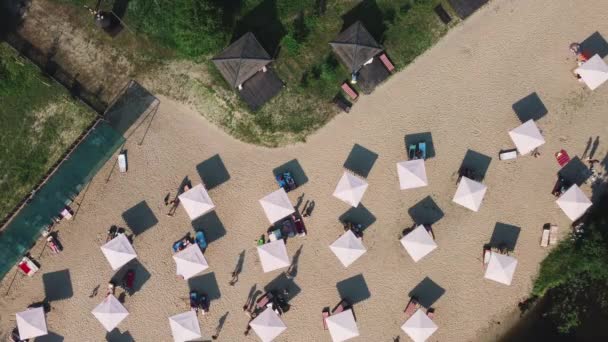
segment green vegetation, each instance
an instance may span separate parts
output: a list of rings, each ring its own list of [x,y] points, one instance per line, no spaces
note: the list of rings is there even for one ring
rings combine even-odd
[[[585,221],[583,233],[561,242],[548,256],[542,263],[538,277],[535,281],[532,294],[539,297],[546,296],[548,300],[547,317],[552,321],[560,333],[568,333],[574,331],[586,322],[608,315],[608,213],[605,209],[608,205],[608,196],[604,196],[596,205]]]
[[[4,217],[35,186],[72,143],[94,119],[96,114],[80,103],[73,100],[65,89],[44,76],[38,68],[19,57],[16,52],[4,43],[0,43],[0,114],[0,126],[2,130],[0,137],[0,198],[0,216]]]

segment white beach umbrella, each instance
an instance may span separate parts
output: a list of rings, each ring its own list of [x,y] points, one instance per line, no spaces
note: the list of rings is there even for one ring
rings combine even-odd
[[[574,71],[581,76],[581,78],[592,91],[608,80],[608,66],[599,55],[596,54],[586,62]]]
[[[280,239],[258,246],[257,248],[261,264],[264,272],[270,272],[282,268],[290,266],[290,263],[285,244],[284,240]]]
[[[359,336],[358,328],[352,311],[353,310],[349,309],[334,315],[329,316],[325,320],[333,342],[339,342],[343,341]]]
[[[22,340],[43,336],[48,334],[45,315],[44,310],[41,306],[37,308],[29,309],[22,312],[16,313],[16,320],[20,339]]]
[[[401,238],[400,242],[411,257],[416,262],[435,249],[437,246],[431,235],[425,228],[423,225],[420,225],[403,237]]]
[[[532,151],[545,143],[544,138],[541,133],[534,121],[531,119],[514,129],[508,132],[511,138],[517,149],[522,156]]]
[[[176,274],[181,276],[186,280],[207,269],[209,266],[200,248],[197,244],[192,244],[173,255],[173,259],[175,260],[177,269]]]
[[[123,234],[118,234],[115,238],[111,240],[101,247],[103,253],[110,264],[112,269],[116,270],[120,268],[131,260],[136,258],[137,256],[130,242],[127,237]]]
[[[427,340],[439,327],[419,308],[400,328],[415,342],[422,342]]]
[[[487,188],[484,184],[475,181],[463,176],[459,184],[456,192],[454,196],[453,201],[473,211],[477,212],[479,209],[486,192]]]
[[[213,210],[215,206],[205,188],[202,184],[198,184],[187,191],[178,196],[181,203],[191,220],[194,220],[199,217]]]
[[[191,310],[186,312],[169,317],[169,321],[173,337],[175,342],[179,342],[192,341],[198,339],[202,337],[198,318],[195,311]]]
[[[100,322],[108,332],[112,330],[123,320],[127,317],[129,313],[122,304],[118,301],[114,295],[110,294],[99,305],[93,309],[92,313]]]
[[[592,203],[578,186],[574,184],[564,193],[558,198],[556,202],[558,205],[571,220],[574,221],[580,217],[585,213],[588,208],[592,206]]]
[[[486,270],[484,277],[506,285],[510,285],[518,262],[515,258],[510,256],[501,254],[499,253],[491,252],[489,261]]]
[[[361,201],[364,194],[368,186],[367,181],[349,172],[345,171],[342,177],[341,177],[333,194],[333,196],[345,202],[354,207],[357,207]]]
[[[425,168],[425,164],[423,159],[414,159],[416,160],[404,161],[397,163],[397,168],[400,185],[401,190],[427,186],[428,182]]]
[[[265,310],[249,323],[251,327],[263,342],[270,342],[278,336],[287,329],[286,325],[284,323],[278,315],[270,308],[266,308]]]
[[[284,189],[281,188],[259,200],[260,203],[267,217],[271,224],[272,224],[289,215],[295,212],[295,210],[292,205]]]
[[[361,239],[357,238],[351,230],[348,230],[333,243],[330,246],[330,248],[344,266],[347,267],[351,264],[366,252],[366,249],[362,243]]]

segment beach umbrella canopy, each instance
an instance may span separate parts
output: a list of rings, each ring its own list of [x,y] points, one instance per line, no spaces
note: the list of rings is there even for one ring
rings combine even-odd
[[[247,32],[216,56],[212,60],[215,65],[228,83],[234,88],[238,87],[272,61],[271,58],[255,37],[253,33]]]
[[[480,209],[481,204],[486,192],[487,188],[484,184],[475,181],[463,176],[459,184],[456,192],[453,199],[454,202],[459,204],[464,207],[476,212]]]
[[[596,54],[586,62],[576,69],[575,73],[581,76],[581,78],[592,91],[608,80],[608,66],[599,55]]]
[[[435,249],[437,245],[430,234],[423,225],[419,225],[413,230],[405,236],[401,238],[400,242],[411,257],[416,262]]]
[[[344,266],[347,267],[355,261],[366,252],[366,249],[359,238],[357,238],[351,230],[347,231],[334,242],[334,243],[330,245],[330,248]]]
[[[333,342],[339,342],[343,341],[359,336],[359,331],[352,311],[353,310],[349,309],[344,311],[326,318],[326,323],[331,336]]]
[[[195,311],[191,310],[186,312],[169,317],[169,321],[173,337],[175,342],[181,342],[190,341],[198,339],[202,337],[198,318]]]
[[[397,163],[397,169],[399,178],[400,186],[401,190],[421,187],[428,186],[428,182],[425,168],[425,164],[423,159],[414,159],[416,160],[405,161]]]
[[[173,259],[174,259],[176,263],[177,275],[181,276],[186,280],[192,277],[205,270],[209,267],[207,262],[200,248],[197,244],[192,244],[173,255]]]
[[[130,242],[127,237],[123,234],[119,234],[100,248],[110,264],[113,270],[117,270],[127,263],[131,260],[136,258],[137,256]]]
[[[518,262],[516,259],[510,256],[498,253],[492,252],[491,251],[489,260],[484,277],[506,285],[510,285]]]
[[[205,188],[202,184],[198,184],[187,191],[178,196],[181,203],[191,220],[194,220],[199,217],[213,210],[215,207]]]
[[[267,217],[271,224],[275,223],[281,219],[295,212],[295,210],[292,205],[284,189],[281,188],[259,200],[260,203]]]
[[[517,149],[522,156],[532,151],[545,143],[545,141],[534,121],[531,119],[514,129],[508,132]]]
[[[129,313],[125,308],[118,300],[114,295],[110,294],[99,305],[93,309],[92,313],[100,322],[109,333],[112,330],[123,320],[127,317]]]
[[[588,208],[592,206],[592,203],[578,186],[574,184],[564,193],[558,198],[556,202],[558,205],[570,219],[570,220],[574,221],[580,217],[585,213]]]
[[[334,41],[330,42],[330,45],[335,53],[346,66],[351,73],[358,71],[364,64],[366,62],[382,51],[382,48],[365,28],[359,20],[338,35]]]
[[[400,328],[415,342],[422,342],[427,340],[439,327],[419,308]]]
[[[339,181],[337,186],[333,194],[334,196],[343,201],[354,207],[358,206],[368,186],[367,181],[349,172],[345,171],[343,175]]]
[[[16,314],[16,321],[20,339],[22,340],[43,336],[48,334],[45,315],[43,307],[37,307],[20,312]]]
[[[285,244],[284,240],[280,239],[258,246],[257,248],[259,256],[262,266],[264,272],[270,272],[284,267],[288,267],[290,263]]]
[[[265,310],[249,323],[249,324],[263,342],[270,342],[278,336],[287,329],[286,325],[283,322],[279,316],[270,308],[266,308]]]

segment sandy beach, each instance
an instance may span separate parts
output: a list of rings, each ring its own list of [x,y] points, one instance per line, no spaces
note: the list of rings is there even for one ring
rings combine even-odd
[[[161,104],[141,145],[146,125],[133,132],[127,142],[129,172],[121,175],[115,168],[115,157],[107,163],[76,202],[81,204],[74,220],[60,223],[57,230],[65,251],[54,256],[39,243],[31,252],[43,266],[33,279],[18,275],[6,296],[14,271],[10,272],[0,285],[0,337],[15,326],[15,313],[44,298],[43,274],[68,270],[73,294],[68,298],[51,302],[52,310],[47,316],[49,330],[66,341],[103,341],[107,333],[90,312],[103,299],[106,284],[114,274],[100,250],[110,225],[127,226],[122,214],[144,201],[158,222],[134,238],[134,248],[149,277],[135,294],[126,297],[125,306],[130,312],[110,341],[172,341],[168,317],[188,310],[188,282],[176,277],[171,244],[193,229],[190,220],[181,206],[174,217],[166,217],[165,194],[174,194],[185,176],[195,185],[202,181],[196,166],[218,155],[228,172],[227,180],[208,191],[216,206],[216,222],[204,229],[212,238],[205,254],[211,268],[202,274],[212,300],[209,314],[199,317],[204,334],[211,336],[223,317],[219,341],[257,341],[255,333],[243,336],[248,320],[241,309],[253,287],[260,291],[283,271],[263,273],[254,242],[270,226],[257,200],[277,189],[272,170],[296,158],[309,181],[288,194],[294,206],[300,196],[316,203],[312,216],[305,218],[308,236],[286,241],[290,257],[299,252],[297,273],[291,286],[291,309],[282,316],[288,328],[276,341],[331,341],[330,334],[322,329],[321,310],[340,301],[339,289],[362,299],[354,305],[360,336],[356,341],[388,341],[400,335],[403,342],[410,340],[401,330],[409,292],[421,283],[432,284],[438,329],[430,341],[462,341],[495,340],[487,329],[517,308],[517,303],[528,295],[540,262],[549,250],[538,246],[543,223],[557,223],[564,237],[571,222],[558,207],[551,193],[559,167],[553,154],[562,148],[581,158],[589,137],[601,137],[594,156],[606,163],[608,128],[608,84],[592,92],[574,79],[571,70],[577,65],[567,46],[598,32],[608,38],[608,1],[495,0],[449,32],[438,44],[369,95],[360,98],[349,114],[341,114],[301,144],[274,149],[242,144],[211,125],[190,108],[159,96]],[[362,240],[369,251],[349,267],[345,269],[328,247],[344,231],[338,219],[350,208],[332,194],[355,143],[378,155],[367,178],[369,186],[361,204],[374,217]],[[531,93],[536,93],[548,111],[537,123],[546,140],[539,157],[524,156],[512,161],[498,161],[498,150],[514,148],[507,132],[522,124],[511,106]],[[481,247],[490,240],[497,223],[520,228],[513,254],[519,262],[511,287],[483,279]],[[469,149],[492,158],[484,180],[489,190],[478,213],[451,202],[456,188],[456,173]],[[430,132],[436,155],[426,161],[429,187],[400,191],[395,163],[406,159],[404,135]],[[412,225],[411,209],[420,203],[436,203],[434,232],[439,248],[415,264],[398,241],[401,230]],[[244,253],[243,270],[234,286],[228,285],[240,253]],[[581,187],[591,197],[589,184]],[[98,285],[98,295],[90,296]]]

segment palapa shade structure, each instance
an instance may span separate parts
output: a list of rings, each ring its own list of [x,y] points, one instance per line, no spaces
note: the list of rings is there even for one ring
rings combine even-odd
[[[330,44],[334,52],[349,70],[352,73],[356,73],[365,63],[383,50],[383,49],[375,40],[372,36],[365,28],[359,20],[348,28],[340,33]]]
[[[195,311],[191,310],[186,312],[169,317],[169,321],[172,333],[173,338],[175,342],[183,342],[196,340],[202,338],[199,321]]]
[[[594,90],[602,84],[608,80],[608,66],[599,55],[596,54],[586,62],[574,71],[581,76],[581,78],[590,89]]]
[[[325,320],[333,342],[339,342],[343,341],[359,336],[358,328],[353,314],[352,309],[349,309],[334,315],[329,316]]]
[[[344,267],[347,267],[355,261],[365,253],[366,249],[359,238],[357,238],[351,230],[348,230],[333,243],[330,246],[330,248],[340,261]]]
[[[262,267],[264,272],[270,272],[282,268],[290,266],[290,263],[285,244],[284,240],[280,239],[275,241],[274,241],[261,245],[257,247],[258,253]]]
[[[367,181],[347,171],[345,171],[339,181],[333,195],[337,198],[345,202],[353,207],[357,207],[361,201],[363,196],[365,192],[368,187]]]
[[[459,184],[456,192],[453,199],[454,202],[471,210],[476,212],[479,210],[487,189],[487,187],[483,184],[463,176]]]
[[[427,340],[439,327],[419,308],[400,328],[415,342],[423,342]]]
[[[111,240],[102,246],[101,245],[101,249],[104,255],[110,264],[110,265],[113,270],[117,270],[127,263],[131,260],[136,258],[137,256],[130,242],[127,237],[123,234],[118,234],[115,238]]]
[[[176,274],[183,277],[186,280],[192,277],[205,270],[209,267],[207,262],[198,244],[192,244],[173,255],[176,265]]]
[[[44,310],[41,306],[37,308],[30,309],[17,313],[16,314],[16,321],[20,339],[24,340],[41,336],[47,335],[48,333],[45,315]]]
[[[430,234],[423,225],[416,226],[416,228],[406,235],[402,237],[400,241],[403,246],[407,252],[412,258],[416,262],[417,262],[437,247],[437,245]]]
[[[574,221],[582,216],[586,212],[588,208],[592,206],[592,203],[578,186],[574,184],[564,193],[555,201],[558,205],[568,217],[570,220]]]
[[[532,118],[518,127],[508,132],[512,140],[520,154],[524,155],[532,151],[545,143],[544,138]]]
[[[181,204],[192,221],[199,217],[213,210],[215,206],[212,201],[205,188],[202,184],[198,184],[187,191],[178,196]]]
[[[494,252],[491,252],[489,261],[487,265],[486,270],[484,277],[491,280],[507,285],[511,284],[516,267],[518,263],[516,259],[510,256]]]
[[[127,317],[129,313],[114,295],[110,294],[94,309],[93,309],[92,313],[100,322],[109,333],[112,330],[123,320]]]
[[[397,163],[397,169],[400,185],[400,190],[416,188],[428,186],[428,182],[426,173],[425,164],[423,159],[414,159],[416,160],[404,161]]]
[[[232,88],[237,88],[272,61],[271,58],[252,33],[248,32],[235,41],[218,55],[213,58],[212,61]]]
[[[249,323],[251,327],[263,342],[269,342],[273,340],[277,337],[283,332],[287,329],[287,327],[278,315],[270,308],[266,308],[265,310]]]
[[[270,223],[273,224],[291,214],[295,212],[295,210],[290,201],[284,189],[281,188],[259,200],[260,203]]]

